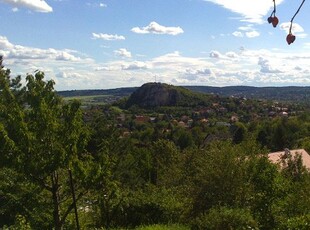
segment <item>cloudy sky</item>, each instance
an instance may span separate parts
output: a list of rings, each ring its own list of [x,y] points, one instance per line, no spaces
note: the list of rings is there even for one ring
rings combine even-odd
[[[139,86],[146,82],[158,81],[176,85],[205,85],[218,86],[239,85],[262,86],[282,86],[287,85],[310,86],[310,1],[306,2],[294,21],[293,32],[296,36],[296,42],[287,46],[286,39],[291,18],[298,8],[301,1],[285,0],[277,0],[277,15],[280,21],[276,29],[266,22],[273,9],[273,0],[69,0],[0,0],[0,18],[1,22],[0,39],[0,55],[4,56],[4,66],[11,69],[13,76],[21,74],[23,76],[38,69],[46,73],[46,78],[55,80],[57,90],[81,89],[102,89],[132,86]]]

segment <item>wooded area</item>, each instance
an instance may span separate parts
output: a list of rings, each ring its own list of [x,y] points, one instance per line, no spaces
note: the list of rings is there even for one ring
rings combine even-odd
[[[54,91],[54,81],[44,81],[44,73],[39,71],[27,75],[25,85],[21,84],[21,76],[12,79],[10,70],[3,68],[1,58],[0,81],[0,229],[132,229],[147,225],[175,226],[180,229],[309,229],[310,217],[310,174],[303,165],[301,157],[289,158],[286,167],[282,168],[268,160],[267,153],[288,148],[303,148],[310,152],[310,114],[306,107],[295,105],[277,105],[282,111],[289,111],[289,115],[282,113],[272,114],[272,102],[212,97],[208,96],[209,103],[196,105],[188,103],[187,107],[163,107],[148,109],[132,106],[126,109],[123,102],[102,106],[93,106],[82,109],[79,100],[65,101]],[[207,111],[201,112],[206,107],[211,108]],[[220,100],[219,104],[213,100]],[[228,121],[234,116],[234,120]]]

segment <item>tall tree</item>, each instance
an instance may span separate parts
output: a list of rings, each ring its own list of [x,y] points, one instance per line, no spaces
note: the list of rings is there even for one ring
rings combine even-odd
[[[55,229],[62,229],[65,223],[67,217],[74,207],[74,202],[66,200],[71,199],[71,191],[69,186],[67,173],[69,169],[73,169],[73,175],[83,176],[83,170],[80,170],[83,164],[82,159],[86,157],[84,150],[87,140],[87,130],[83,122],[79,103],[75,101],[71,103],[64,103],[54,90],[54,81],[44,81],[44,73],[39,71],[32,75],[27,75],[26,80],[26,86],[22,88],[20,82],[20,77],[15,79],[10,79],[10,72],[1,68],[0,73],[0,142],[1,144],[0,149],[1,159],[5,164],[3,166],[12,168],[22,175],[31,183],[41,188],[44,194],[48,194],[49,200],[45,201],[47,205],[52,202],[52,207],[53,225]],[[82,191],[76,195],[77,201],[81,198],[85,191]]]

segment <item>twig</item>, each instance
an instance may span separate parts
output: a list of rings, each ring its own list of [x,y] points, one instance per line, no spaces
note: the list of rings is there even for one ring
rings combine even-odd
[[[292,18],[290,22],[291,24],[289,30],[289,34],[293,33],[291,32],[294,19],[299,12],[303,5],[305,1],[306,0],[303,0],[296,12]]]
[[[274,8],[270,16],[270,17],[275,16],[276,10],[276,4],[275,0],[273,0],[274,6]]]

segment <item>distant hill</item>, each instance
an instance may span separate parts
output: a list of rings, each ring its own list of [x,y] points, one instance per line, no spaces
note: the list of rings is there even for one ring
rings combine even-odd
[[[310,103],[310,87],[298,87],[294,86],[284,87],[260,87],[238,86],[219,87],[201,86],[186,86],[186,88],[193,91],[211,94],[214,94],[222,96],[228,96],[243,97],[255,99],[264,99],[269,100],[286,101],[295,102],[295,101],[307,103]]]
[[[144,108],[164,106],[190,106],[199,104],[203,104],[207,103],[208,96],[204,94],[195,92],[192,91],[183,87],[170,85],[161,83],[147,83],[136,89],[127,100],[126,107],[128,108],[134,105]]]
[[[121,96],[128,96],[132,93],[138,88],[136,87],[127,87],[125,88],[108,89],[104,89],[86,90],[77,90],[59,91],[57,92],[60,96],[65,97],[70,97],[89,96],[102,95]]]
[[[298,101],[303,103],[310,104],[310,87],[298,87],[294,86],[286,87],[260,87],[238,86],[219,87],[203,86],[186,86],[180,87],[183,91],[187,89],[188,91],[197,92],[208,94],[212,94],[222,96],[228,96],[243,97],[255,99],[261,99],[294,102]],[[79,90],[63,91],[59,91],[58,94],[64,97],[93,96],[91,95],[108,95],[118,97],[124,97],[129,96],[139,88],[137,87],[129,87],[125,88],[121,88],[102,90]],[[165,84],[155,83],[147,83],[145,87],[149,87],[152,85],[158,86],[157,90],[160,90],[159,85],[166,85],[167,89],[161,92],[166,93],[170,92],[170,96],[169,103],[174,104],[173,100],[175,100],[175,103],[180,103],[181,98],[178,97],[184,94],[178,93],[173,94],[173,86]],[[163,99],[157,98],[155,103],[163,103]],[[150,99],[147,99],[149,104],[152,104]],[[148,98],[151,98],[151,94],[147,94]],[[168,90],[169,86],[171,90]]]

